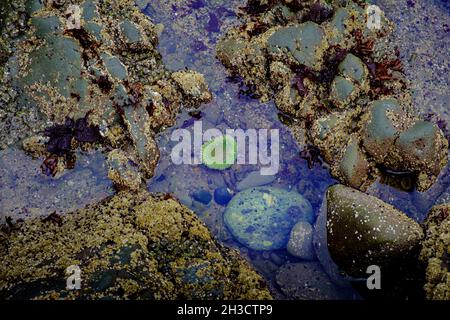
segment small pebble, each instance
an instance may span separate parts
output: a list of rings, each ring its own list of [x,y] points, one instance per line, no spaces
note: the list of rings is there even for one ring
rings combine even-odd
[[[293,228],[287,246],[287,251],[292,255],[299,258],[306,260],[313,260],[315,256],[314,251],[312,244],[313,234],[313,230],[312,225],[305,221],[299,221]]]
[[[214,201],[220,205],[225,206],[228,204],[232,197],[232,193],[229,189],[225,187],[223,187],[215,189],[214,194]]]
[[[192,198],[197,201],[201,203],[206,205],[209,204],[212,199],[212,198],[211,194],[207,191],[203,189],[201,189],[196,191],[192,194]]]

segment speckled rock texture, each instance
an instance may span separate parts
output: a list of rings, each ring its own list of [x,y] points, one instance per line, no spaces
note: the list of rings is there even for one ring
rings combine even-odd
[[[295,224],[291,231],[288,243],[286,248],[289,253],[293,256],[297,257],[304,260],[313,260],[315,257],[313,245],[313,234],[314,230],[310,223],[304,221],[300,221]]]
[[[420,255],[421,260],[427,265],[426,272],[426,283],[424,287],[427,299],[440,300],[450,300],[450,277],[449,266],[450,244],[450,203],[445,203],[432,208],[424,224],[426,231],[426,237],[422,244],[422,249]]]
[[[127,153],[131,161],[137,164],[142,175],[146,178],[151,177],[159,158],[159,152],[155,140],[155,134],[173,124],[181,106],[194,107],[213,99],[203,76],[197,72],[185,70],[172,73],[166,69],[156,48],[158,42],[156,26],[130,0],[112,1],[87,0],[83,1],[60,1],[22,0],[2,2],[2,23],[7,25],[2,35],[1,84],[0,101],[1,109],[0,126],[1,130],[0,149],[33,135],[44,132],[51,139],[45,143],[48,153],[64,157],[78,147],[101,146],[108,150],[119,149]],[[115,175],[127,175],[129,171],[122,172],[115,167]],[[130,181],[125,177],[117,179],[123,182]],[[130,189],[136,187],[132,182]]]
[[[308,200],[298,193],[294,191],[289,191],[278,188],[270,187],[255,187],[240,192],[235,195],[228,204],[224,213],[224,220],[225,224],[236,239],[242,244],[254,250],[272,250],[285,248],[288,242],[291,229],[298,221],[307,221],[311,224],[314,220],[314,214],[311,205]]]
[[[331,256],[338,266],[349,275],[356,277],[365,276],[367,268],[371,265],[377,265],[381,268],[388,267],[403,259],[418,246],[420,241],[423,237],[423,232],[420,225],[392,206],[379,199],[343,185],[336,185],[329,188],[327,192],[327,234],[328,248]]]
[[[301,144],[306,135],[307,142],[317,147],[325,161],[330,165],[332,175],[344,184],[364,191],[384,172],[407,172],[413,175],[416,188],[423,192],[432,186],[442,169],[447,165],[448,140],[438,124],[422,120],[416,110],[427,107],[413,104],[410,87],[404,74],[399,52],[391,38],[393,24],[380,12],[380,28],[370,28],[367,19],[367,4],[362,1],[263,1],[255,0],[247,2],[243,24],[228,31],[217,46],[217,56],[231,72],[240,76],[253,95],[264,101],[273,100]]]
[[[91,205],[63,217],[53,214],[44,219],[32,219],[20,224],[4,226],[0,234],[0,298],[5,299],[201,299],[267,299],[271,297],[262,279],[237,253],[218,244],[194,213],[168,196],[158,196],[143,191],[131,193],[122,192],[95,205]],[[81,290],[67,290],[65,269],[72,265],[81,267]]]

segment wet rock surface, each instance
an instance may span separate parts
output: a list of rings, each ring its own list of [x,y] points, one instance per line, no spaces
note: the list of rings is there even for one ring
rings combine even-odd
[[[11,20],[11,29],[17,28],[22,34],[6,33],[2,39],[11,49],[2,63],[2,89],[2,107],[7,113],[2,119],[3,131],[2,148],[47,128],[50,139],[47,145],[47,153],[65,156],[78,147],[94,144],[111,149],[120,149],[132,157],[145,177],[151,177],[160,155],[154,139],[155,133],[173,124],[182,103],[189,107],[196,107],[212,98],[202,75],[191,71],[181,71],[173,73],[167,71],[156,48],[157,42],[157,30],[150,20],[141,13],[132,1],[66,1],[59,6],[52,2],[42,2],[38,0],[25,0],[10,4],[12,10],[5,13],[6,18]],[[18,115],[22,108],[27,110],[24,114],[29,118],[32,114],[37,119],[20,122]],[[12,18],[21,17],[15,23]]]
[[[284,248],[288,241],[290,231],[296,222],[301,220],[313,222],[314,217],[310,203],[299,194],[294,191],[288,191],[271,187],[258,187],[256,188],[251,188],[236,194],[227,206],[224,216],[225,223],[235,238],[241,243],[250,248],[257,250],[270,250]]]
[[[297,4],[286,1],[274,1],[266,5],[257,1],[248,3],[244,24],[229,30],[217,46],[217,56],[231,72],[240,76],[253,94],[263,101],[273,99],[280,111],[297,121],[292,121],[293,130],[302,130],[311,143],[319,148],[321,154],[330,167],[333,176],[345,184],[364,191],[380,176],[383,169],[401,172],[408,172],[414,175],[416,188],[420,191],[428,190],[436,180],[443,167],[447,166],[448,140],[438,125],[421,120],[413,104],[408,82],[404,75],[398,51],[391,38],[393,26],[382,13],[380,29],[368,28],[365,11],[368,5],[349,1],[345,6],[333,1],[331,5],[314,1]],[[261,10],[253,11],[259,5]],[[278,19],[268,19],[273,15]]]
[[[450,300],[450,280],[449,263],[448,259],[450,252],[450,204],[446,203],[432,207],[424,224],[426,237],[422,244],[422,249],[420,255],[421,260],[427,265],[426,270],[426,279],[425,290],[427,299],[446,300]]]
[[[216,59],[215,45],[227,30],[241,24],[237,19],[241,16],[248,17],[240,8],[245,5],[246,1],[228,1],[224,3],[204,2],[201,7],[191,6],[191,0],[171,1],[143,1],[138,5],[157,22],[165,25],[160,38],[159,49],[167,66],[175,70],[185,67],[197,70],[204,74],[216,98],[200,114],[208,129],[212,126],[238,128],[279,128],[281,143],[280,171],[268,186],[272,186],[296,190],[311,202],[314,212],[318,211],[327,187],[336,183],[330,176],[326,165],[322,163],[317,148],[310,148],[305,145],[304,133],[299,126],[292,127],[296,120],[279,113],[271,101],[265,103],[255,100],[254,87],[245,85],[239,77],[226,77],[227,73]],[[245,179],[249,173],[259,169],[252,166],[235,166],[222,172],[207,170],[204,166],[174,165],[170,164],[170,130],[160,136],[157,144],[167,146],[161,149],[161,161],[156,175],[149,184],[150,190],[170,191],[190,207],[194,209],[218,239],[240,250],[243,255],[273,284],[271,293],[280,298],[290,298],[282,293],[274,278],[274,273],[282,264],[299,261],[284,250],[266,251],[254,251],[236,242],[222,221],[223,207],[213,200],[206,206],[193,199],[191,195],[200,187],[213,194],[215,189],[226,187],[236,194],[236,184]],[[446,11],[436,9],[436,2],[419,5],[421,10],[414,10],[414,26],[405,17],[413,13],[403,8],[403,24],[396,30],[402,33],[408,28],[409,42],[401,41],[400,59],[410,70],[414,70],[415,76],[408,72],[408,77],[414,84],[413,96],[424,94],[424,88],[432,88],[436,83],[445,84],[445,61],[443,32],[434,34],[423,22],[430,13],[438,19],[436,29],[443,25]],[[439,198],[444,199],[448,183],[448,171],[443,170],[437,183],[423,193],[414,189],[416,179],[414,175],[384,171],[379,180],[371,185],[367,192],[400,209],[417,221],[423,221],[430,206]],[[433,62],[433,66],[410,64],[404,50],[417,45],[414,39],[418,28],[422,30],[417,41],[428,42],[428,38],[433,38],[433,49],[419,48],[417,58]],[[421,112],[430,112],[430,102],[440,110],[439,115],[445,119],[446,109],[444,95],[437,98],[434,89],[425,94],[428,103],[420,103],[414,100]],[[278,6],[265,16],[265,21],[280,22],[293,17],[291,10]],[[277,60],[270,67],[275,81],[284,77],[289,68]],[[190,128],[194,119],[187,115],[180,117],[177,127]],[[390,2],[389,18],[395,18],[391,7],[406,7],[406,1]],[[416,275],[409,281],[418,283],[419,289],[411,291],[419,292],[421,284]],[[435,52],[441,52],[441,60],[436,64]],[[421,79],[421,73],[428,74],[427,81]],[[291,125],[292,133],[287,132],[285,124]],[[365,176],[357,174],[359,181],[365,181]],[[291,139],[291,134],[297,138],[297,145]],[[396,34],[394,45],[398,44],[399,38]],[[314,22],[320,24],[323,17]],[[216,28],[210,29],[210,21]],[[404,297],[397,293],[394,298]],[[260,6],[265,11],[268,6]],[[352,145],[359,146],[354,140]],[[236,47],[240,50],[239,42]]]
[[[364,276],[368,266],[373,265],[382,266],[388,269],[390,264],[394,265],[400,259],[405,259],[418,245],[423,236],[422,228],[415,222],[400,211],[378,199],[342,185],[336,185],[329,188],[327,192],[327,238],[328,246],[331,256],[338,266],[348,274],[355,277]]]
[[[108,172],[108,176],[113,182],[116,187],[120,189],[129,189],[135,191],[139,190],[142,186],[143,180],[142,174],[141,174],[135,161],[132,159],[125,153],[119,149],[116,149],[108,154],[108,158],[107,160],[109,169]]]
[[[300,258],[306,260],[313,260],[315,257],[312,241],[313,241],[313,228],[310,223],[305,221],[301,221],[296,223],[292,229],[287,246],[287,250],[292,256]]]
[[[116,299],[267,299],[271,297],[262,279],[235,251],[223,247],[214,240],[208,230],[191,211],[172,199],[141,191],[132,193],[122,192],[112,197],[63,217],[56,215],[43,219],[32,219],[20,224],[2,228],[0,243],[0,253],[3,262],[0,268],[0,297],[12,299],[90,299],[95,298]],[[67,290],[65,269],[72,265],[78,265],[82,271],[82,281],[81,290]]]
[[[276,278],[277,283],[285,294],[293,299],[307,300],[330,300],[341,299],[344,295],[330,280],[326,274],[322,270],[320,264],[313,262],[306,262],[304,263],[293,263],[282,266],[278,271]]]

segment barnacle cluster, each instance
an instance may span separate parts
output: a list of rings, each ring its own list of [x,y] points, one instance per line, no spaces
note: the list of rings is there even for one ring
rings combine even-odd
[[[416,188],[422,192],[431,186],[447,162],[448,141],[437,125],[420,119],[412,103],[408,83],[403,74],[398,51],[389,37],[394,28],[382,12],[378,11],[380,24],[375,26],[368,21],[371,9],[362,1],[262,1],[249,1],[244,13],[244,23],[228,32],[217,46],[217,56],[232,73],[240,75],[253,94],[263,101],[273,100],[283,115],[291,118],[290,124],[295,130],[304,132],[310,143],[318,148],[325,161],[330,165],[333,176],[345,184],[364,191],[385,169],[396,172],[408,172],[414,176]]]
[[[156,133],[173,124],[181,106],[196,107],[212,98],[202,74],[192,71],[169,72],[165,67],[157,50],[157,29],[148,18],[143,15],[131,0],[117,1],[55,1],[25,0],[6,4],[2,16],[2,21],[6,21],[12,30],[22,30],[19,35],[4,33],[2,43],[6,42],[11,50],[4,53],[6,57],[2,61],[2,93],[0,102],[5,110],[33,110],[38,120],[34,122],[27,119],[21,124],[17,111],[6,114],[7,119],[1,122],[6,135],[15,137],[10,143],[27,138],[25,145],[27,150],[39,149],[30,142],[46,143],[47,157],[67,155],[78,144],[95,143],[109,150],[122,150],[130,162],[137,164],[143,177],[151,177],[159,158],[159,153],[155,140]],[[126,179],[120,179],[117,165],[110,177],[118,177],[117,183],[121,186]],[[14,134],[15,130],[9,123],[18,123],[28,128]],[[37,139],[33,134],[38,135],[46,134],[50,139]],[[8,18],[15,15],[21,16],[16,23]],[[17,23],[22,23],[23,27],[18,29]],[[114,152],[112,158],[121,152]]]
[[[19,225],[5,226],[8,236],[3,238],[0,232],[0,254],[3,262],[0,267],[0,298],[5,299],[191,299],[271,299],[264,281],[235,250],[225,248],[214,240],[208,230],[195,214],[167,195],[152,195],[142,190],[138,192],[123,191],[98,203],[64,216],[53,214],[43,219],[30,219]],[[82,284],[80,290],[71,290],[66,287],[66,268],[77,265],[82,271]]]

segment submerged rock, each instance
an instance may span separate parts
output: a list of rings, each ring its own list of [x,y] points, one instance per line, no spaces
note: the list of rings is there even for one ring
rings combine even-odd
[[[422,244],[422,249],[420,255],[420,259],[427,265],[426,272],[426,283],[424,287],[427,299],[442,300],[450,300],[450,275],[449,266],[450,244],[450,204],[446,203],[440,205],[434,206],[430,211],[424,224],[426,231],[426,237]]]
[[[207,205],[211,202],[212,198],[212,195],[207,191],[203,189],[201,189],[196,191],[192,194],[192,198],[197,201],[205,205]]]
[[[299,258],[306,260],[313,260],[315,256],[312,242],[313,240],[313,228],[310,223],[305,221],[301,221],[296,223],[292,229],[287,247],[287,251],[292,255]]]
[[[224,216],[224,222],[238,242],[254,250],[271,250],[283,248],[287,245],[292,227],[299,221],[307,221],[312,223],[314,219],[312,208],[308,200],[296,192],[270,187],[257,187],[242,191],[235,195],[227,206]]]
[[[342,185],[335,185],[328,189],[326,198],[327,206],[327,234],[328,248],[333,259],[341,269],[351,276],[358,277],[366,275],[366,269],[371,265],[376,265],[382,268],[387,267],[400,259],[404,259],[419,243],[423,236],[423,231],[419,225],[403,213],[379,199]]]
[[[172,78],[178,85],[181,89],[184,95],[187,97],[186,102],[192,101],[195,106],[208,102],[212,100],[212,96],[208,89],[208,85],[206,83],[203,75],[197,72],[193,71],[181,71],[172,73]]]
[[[69,170],[62,171],[71,163],[62,159],[57,160],[53,157],[46,158],[43,163],[41,152],[46,153],[45,147],[37,141],[38,145],[31,146],[36,142],[27,141],[34,157],[31,157],[18,148],[10,148],[0,151],[0,184],[1,188],[0,207],[0,229],[7,219],[14,221],[35,218],[42,218],[53,212],[60,214],[72,212],[78,208],[97,202],[113,194],[112,181],[106,177],[108,173],[105,166],[105,156],[99,151],[82,152],[77,150],[72,156],[77,158],[76,166]]]
[[[171,198],[151,195],[144,191],[135,193],[121,192],[112,197],[63,217],[56,218],[27,220],[17,228],[12,229],[0,240],[0,256],[3,262],[0,268],[0,295],[6,299],[179,299],[269,299],[270,295],[262,279],[237,253],[218,244],[194,213]],[[78,266],[81,271],[81,290],[68,290],[66,286],[66,269],[70,266]]]
[[[447,164],[447,152],[448,144],[444,135],[437,125],[421,120],[417,121],[408,114],[395,99],[383,99],[372,103],[368,120],[364,133],[363,144],[368,153],[379,163],[396,171],[406,171],[416,174],[418,177],[416,184],[418,189],[422,191],[427,189],[431,186],[443,167]]]
[[[225,206],[231,201],[233,195],[232,190],[231,190],[226,187],[219,187],[214,190],[214,201],[220,205]]]
[[[332,175],[344,184],[364,191],[382,174],[380,168],[395,171],[406,171],[415,177],[416,188],[421,192],[430,188],[447,162],[448,144],[443,133],[437,126],[421,121],[412,103],[412,95],[397,52],[390,36],[393,26],[381,12],[381,28],[369,28],[366,11],[368,4],[361,1],[334,1],[330,4],[310,0],[297,5],[287,0],[277,0],[264,3],[249,1],[242,25],[230,29],[217,46],[217,56],[230,71],[239,75],[252,93],[263,101],[273,99],[279,110],[295,119],[289,124],[294,132],[305,132],[308,142],[316,146],[330,167]],[[285,4],[291,15],[277,15],[278,19],[269,18]],[[299,143],[304,142],[301,136]]]
[[[349,298],[343,290],[335,286],[330,280],[326,274],[322,269],[319,263],[315,262],[308,262],[304,263],[291,263],[283,265],[278,271],[276,275],[276,281],[285,295],[293,299],[308,300],[332,300]]]
[[[248,174],[244,179],[240,181],[236,184],[236,188],[238,191],[242,191],[249,188],[261,186],[266,185],[271,183],[276,179],[276,175],[263,175],[258,171],[253,171]]]

